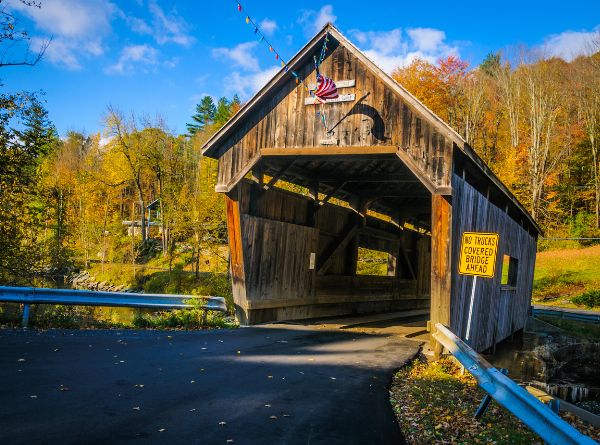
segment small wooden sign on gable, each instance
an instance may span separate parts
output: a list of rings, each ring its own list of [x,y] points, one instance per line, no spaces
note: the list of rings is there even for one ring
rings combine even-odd
[[[335,81],[336,86],[338,89],[345,88],[354,87],[355,85],[355,79],[348,79],[350,80],[345,80]],[[315,90],[318,86],[314,83],[312,83],[307,86],[311,90]]]
[[[324,104],[333,103],[346,102],[350,102],[354,101],[356,97],[354,93],[350,94],[343,94],[334,99],[329,99],[323,102]],[[316,103],[322,103],[316,99],[318,98],[313,97],[309,97],[305,99],[305,105],[313,105]]]

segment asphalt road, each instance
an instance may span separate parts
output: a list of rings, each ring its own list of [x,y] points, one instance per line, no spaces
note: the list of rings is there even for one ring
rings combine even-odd
[[[173,444],[399,444],[404,443],[387,398],[392,374],[418,351],[419,342],[403,338],[385,330],[344,329],[323,325],[270,325],[261,327],[195,332],[142,331],[46,331],[0,330],[0,444],[110,444],[114,443]]]

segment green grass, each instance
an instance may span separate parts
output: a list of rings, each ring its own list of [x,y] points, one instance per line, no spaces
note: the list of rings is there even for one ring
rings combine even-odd
[[[387,276],[388,263],[388,253],[360,247],[358,248],[357,269],[357,275],[368,275]]]
[[[533,299],[534,303],[574,308],[581,308],[585,306],[575,304],[574,298],[588,292],[600,290],[600,246],[587,247],[589,248],[554,250],[537,253],[533,290]]]

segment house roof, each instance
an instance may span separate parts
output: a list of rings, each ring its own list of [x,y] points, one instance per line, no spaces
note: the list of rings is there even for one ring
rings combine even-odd
[[[282,69],[261,89],[218,131],[202,146],[202,154],[209,157],[218,158],[221,143],[238,128],[241,122],[254,111],[261,101],[271,92],[278,89],[281,85],[290,80],[291,72],[297,70],[310,58],[325,36],[328,33],[351,52],[355,57],[365,65],[393,91],[401,97],[405,102],[413,107],[425,117],[435,128],[438,132],[448,138],[461,153],[511,202],[523,215],[537,232],[541,234],[542,230],[524,207],[487,165],[458,133],[443,120],[428,108],[400,84],[380,68],[363,53],[332,24],[327,23],[302,49],[291,58],[287,66],[289,70]]]

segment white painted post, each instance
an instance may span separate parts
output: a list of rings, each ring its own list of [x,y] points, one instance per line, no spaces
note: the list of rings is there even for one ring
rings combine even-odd
[[[465,340],[469,340],[470,334],[472,317],[474,301],[475,292],[477,279],[477,276],[474,276],[472,290],[471,294],[469,310],[467,328]]]

